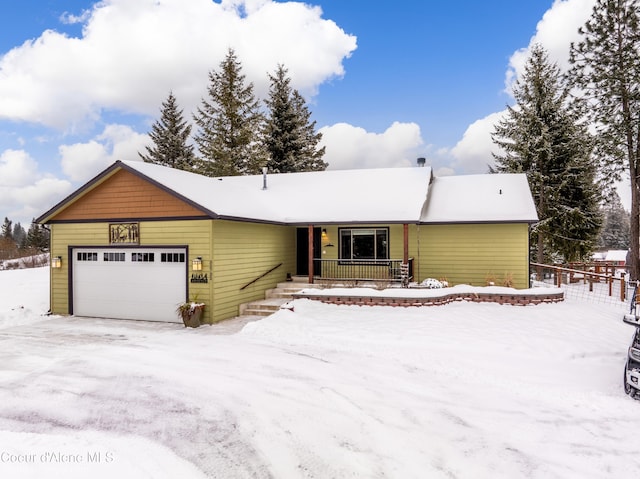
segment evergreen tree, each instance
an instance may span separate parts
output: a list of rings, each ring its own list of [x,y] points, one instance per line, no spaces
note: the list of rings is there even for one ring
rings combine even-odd
[[[211,176],[228,176],[258,173],[266,161],[261,144],[260,134],[263,117],[259,109],[259,102],[255,99],[253,83],[246,84],[241,65],[233,49],[229,49],[226,57],[220,64],[220,70],[209,72],[208,100],[203,99],[194,120],[199,129],[194,138],[199,150],[199,172]]]
[[[613,190],[607,202],[602,209],[604,218],[603,225],[598,242],[599,249],[612,249],[621,250],[629,248],[629,239],[630,219],[629,214],[624,208],[617,193]]]
[[[632,280],[640,278],[640,182],[640,35],[639,18],[640,0],[596,0],[590,18],[580,30],[581,41],[571,46],[570,60],[573,66],[569,73],[577,92],[590,102],[589,114],[596,129],[596,152],[602,163],[601,174],[609,186],[624,173],[628,173],[631,185],[630,246],[630,271]]]
[[[183,118],[183,111],[178,108],[175,96],[170,92],[168,98],[162,103],[161,118],[153,124],[149,135],[153,142],[153,146],[146,146],[146,154],[138,153],[145,162],[152,163],[188,171],[193,169],[195,158],[192,145],[187,144],[192,127]]]
[[[13,222],[6,217],[5,217],[3,225],[0,228],[0,237],[1,237],[7,240],[13,240]]]
[[[268,158],[267,165],[270,171],[280,173],[302,171],[318,171],[326,169],[327,164],[321,159],[325,152],[325,146],[319,149],[317,146],[323,135],[315,132],[315,122],[310,122],[311,115],[302,96],[298,91],[291,88],[287,70],[279,64],[274,76],[268,75],[271,82],[269,97],[265,102],[269,110],[269,114],[264,125],[263,139]]]
[[[26,241],[26,233],[24,229],[19,222],[14,225],[12,235],[15,242],[21,249],[25,247]]]
[[[26,243],[26,247],[35,249],[41,252],[49,251],[50,234],[48,230],[43,226],[36,223],[34,218],[27,233]]]
[[[503,149],[504,155],[493,154],[497,164],[494,171],[510,173],[526,173],[536,205],[540,221],[533,229],[537,263],[559,255],[566,261],[572,261],[586,257],[594,247],[601,223],[599,208],[599,195],[595,181],[595,168],[591,156],[591,141],[584,125],[580,123],[576,104],[572,104],[557,65],[549,61],[546,51],[540,45],[535,45],[527,62],[523,77],[515,83],[513,92],[517,105],[508,109],[507,117],[496,126],[491,139]]]

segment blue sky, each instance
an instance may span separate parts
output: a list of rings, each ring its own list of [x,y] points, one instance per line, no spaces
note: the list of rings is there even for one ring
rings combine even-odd
[[[332,0],[320,2],[326,17],[332,19],[347,32],[358,36],[358,48],[345,63],[346,74],[341,80],[322,87],[315,113],[320,124],[327,124],[342,121],[361,126],[370,131],[384,131],[392,121],[416,122],[421,125],[425,139],[441,147],[456,144],[470,123],[487,114],[502,109],[510,99],[504,92],[505,73],[510,57],[515,50],[527,46],[538,22],[552,1],[535,1],[515,2],[510,0],[447,2],[438,1],[380,2],[371,7],[372,2],[359,0],[351,1]]]
[[[519,2],[504,0],[441,2],[419,0],[396,3],[358,0],[316,0],[307,4],[268,0],[105,0],[100,3],[84,0],[27,0],[15,3],[0,16],[0,214],[26,224],[117,159],[135,159],[148,141],[147,133],[170,89],[189,119],[205,92],[208,71],[216,68],[230,46],[235,49],[260,98],[268,87],[266,74],[282,63],[288,68],[294,86],[305,95],[327,148],[326,159],[332,169],[410,166],[422,155],[439,175],[484,173],[491,160],[490,132],[511,99],[507,85],[518,76],[532,42],[540,42],[561,66],[566,65],[569,45],[588,16],[595,0],[542,0]]]

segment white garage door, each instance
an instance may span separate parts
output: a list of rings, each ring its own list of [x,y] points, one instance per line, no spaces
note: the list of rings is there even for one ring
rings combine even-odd
[[[182,322],[176,313],[177,305],[186,299],[187,278],[186,259],[186,248],[169,248],[165,249],[153,248],[75,248],[72,255],[73,265],[73,315],[80,316],[172,322]]]

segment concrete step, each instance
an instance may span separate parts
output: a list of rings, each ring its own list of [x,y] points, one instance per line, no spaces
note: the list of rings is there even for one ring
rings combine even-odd
[[[299,282],[295,281],[297,282],[281,282],[277,284],[277,288],[280,289],[302,289],[310,287],[311,287],[315,286],[306,282]]]
[[[316,288],[321,288],[321,285],[309,284],[307,277],[294,277],[292,281],[283,282],[278,284],[276,288],[265,291],[265,300],[255,301],[239,305],[239,316],[250,315],[264,317],[272,314],[278,310],[281,306],[289,301],[293,298],[292,294],[311,287]]]
[[[281,287],[276,288],[265,291],[265,296],[267,299],[272,298],[287,298],[291,299],[293,294],[309,287],[307,285],[303,287],[289,287],[285,288]]]
[[[239,311],[240,315],[245,315],[268,316],[279,310],[281,306],[287,303],[291,298],[270,298],[263,300],[255,301],[248,303],[242,304]]]
[[[286,291],[276,288],[277,289],[272,289],[265,291],[265,298],[267,299],[278,298],[286,298],[291,299],[292,297],[292,293],[297,292],[297,290],[295,291]]]

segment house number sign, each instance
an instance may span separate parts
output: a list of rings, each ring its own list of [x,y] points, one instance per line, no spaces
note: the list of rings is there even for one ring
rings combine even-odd
[[[109,235],[111,244],[139,244],[139,223],[118,223],[118,224],[109,224]]]
[[[191,277],[190,282],[193,283],[208,283],[208,275],[207,273],[201,274],[202,273],[197,274],[193,273]]]

